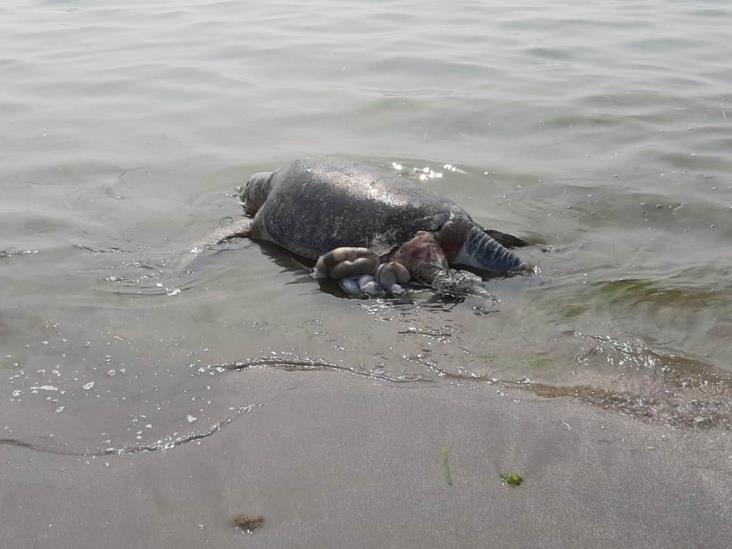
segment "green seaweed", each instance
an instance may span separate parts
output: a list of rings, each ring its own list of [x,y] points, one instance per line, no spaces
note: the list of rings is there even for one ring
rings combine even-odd
[[[504,473],[500,475],[501,480],[506,484],[512,486],[520,486],[523,481],[523,477],[517,473],[510,472],[508,473]]]
[[[443,466],[445,478],[445,480],[448,486],[452,486],[453,482],[449,464],[448,449],[445,445],[442,449]]]

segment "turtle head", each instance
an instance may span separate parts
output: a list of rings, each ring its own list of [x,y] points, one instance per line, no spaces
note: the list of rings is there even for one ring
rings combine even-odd
[[[257,212],[269,195],[272,177],[274,172],[261,172],[252,175],[245,185],[243,190],[240,195],[240,201],[247,215],[253,215]]]

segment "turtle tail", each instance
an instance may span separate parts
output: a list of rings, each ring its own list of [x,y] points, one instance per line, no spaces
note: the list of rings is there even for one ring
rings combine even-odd
[[[461,255],[466,254],[471,261],[464,262],[469,266],[500,272],[507,272],[516,270],[523,266],[521,260],[509,250],[478,227],[474,225],[468,233]]]

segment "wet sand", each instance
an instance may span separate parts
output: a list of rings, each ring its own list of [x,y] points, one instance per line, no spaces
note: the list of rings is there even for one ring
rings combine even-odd
[[[545,399],[521,392],[504,393],[492,385],[439,384],[402,387],[334,372],[286,372],[265,369],[244,371],[229,377],[229,390],[258,395],[251,410],[210,437],[168,451],[90,458],[57,455],[0,445],[0,528],[3,548],[282,547],[553,547],[725,548],[732,537],[732,445],[726,430],[692,431],[645,423],[566,399]],[[249,534],[238,532],[229,521],[238,514],[264,517],[264,526]],[[498,475],[511,471],[524,475],[521,487],[504,486]],[[451,486],[447,481],[443,449],[448,453]]]
[[[219,1],[215,2],[18,0],[0,3],[0,190],[0,548],[375,547],[722,547],[729,546],[732,407],[732,139],[731,2],[465,2]],[[233,190],[255,172],[276,169],[299,157],[337,156],[393,170],[464,206],[479,223],[543,243],[520,251],[523,260],[539,266],[543,276],[489,281],[488,287],[501,303],[478,317],[469,303],[442,304],[423,294],[407,300],[349,300],[321,290],[302,261],[255,242],[234,242],[190,260],[196,242],[243,214]],[[193,438],[172,450],[86,458],[40,452],[21,445],[67,449],[158,447]],[[475,377],[513,387],[527,379],[545,396],[580,392],[585,401],[543,398],[514,388],[509,398],[487,383],[450,384]],[[215,364],[263,359],[282,361],[279,367],[215,372]],[[264,517],[264,525],[249,536],[234,530],[229,521],[238,514]],[[297,360],[337,364],[336,371],[283,371]],[[512,470],[525,475],[522,487],[503,487],[498,475]],[[430,379],[427,383],[400,384],[353,376],[349,372],[390,380]],[[446,447],[453,485],[446,484],[442,448]],[[674,430],[662,423],[726,430]],[[258,401],[261,405],[238,417],[237,408]],[[210,437],[211,425],[237,417]]]

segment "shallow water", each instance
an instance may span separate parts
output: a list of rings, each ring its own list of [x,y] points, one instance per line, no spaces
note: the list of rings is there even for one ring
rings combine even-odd
[[[728,39],[732,10],[727,2],[572,2],[561,7],[536,2],[218,2],[12,1],[0,5],[0,116],[4,130],[0,136],[0,437],[75,452],[161,447],[208,433],[262,399],[227,389],[227,376],[247,373],[214,366],[242,360],[245,367],[326,368],[338,375],[366,375],[381,383],[458,383],[487,390],[530,390],[681,426],[730,426],[732,309],[732,42]],[[541,277],[489,281],[488,287],[500,301],[487,314],[477,314],[470,301],[450,305],[421,292],[405,300],[352,300],[317,287],[306,265],[274,248],[242,240],[201,255],[185,270],[191,248],[212,230],[242,214],[232,191],[252,172],[273,169],[298,156],[334,155],[385,166],[397,163],[416,178],[425,167],[443,176],[424,179],[423,185],[455,200],[486,225],[530,238],[536,245],[519,253],[541,268]]]

